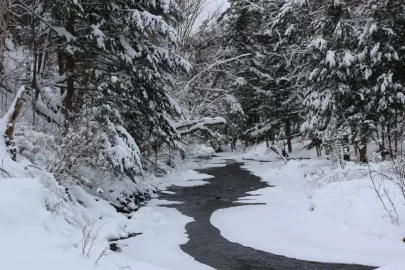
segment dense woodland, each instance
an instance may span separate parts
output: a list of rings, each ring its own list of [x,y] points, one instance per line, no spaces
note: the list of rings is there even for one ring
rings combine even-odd
[[[404,127],[404,110],[405,4],[398,0],[229,0],[229,8],[214,10],[202,23],[198,18],[205,5],[204,0],[99,0],[95,1],[57,0],[0,0],[0,63],[2,111],[10,117],[5,140],[13,157],[23,156],[35,164],[44,167],[61,181],[81,183],[93,188],[101,185],[100,181],[121,181],[136,182],[149,173],[164,174],[176,165],[176,159],[187,157],[196,143],[209,143],[218,151],[224,143],[234,145],[239,139],[246,146],[266,141],[269,146],[275,144],[286,155],[292,151],[292,138],[304,138],[310,140],[307,148],[316,147],[320,155],[335,153],[341,158],[355,158],[363,162],[367,161],[366,146],[368,142],[378,142],[382,160],[402,152],[402,138]]]

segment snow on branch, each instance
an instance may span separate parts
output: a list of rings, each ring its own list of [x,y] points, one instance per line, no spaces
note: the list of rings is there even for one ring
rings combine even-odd
[[[177,38],[177,34],[176,30],[165,22],[161,16],[157,16],[150,13],[146,11],[132,10],[131,19],[133,24],[142,32],[149,32],[147,31],[155,32],[159,32],[167,36],[171,42],[175,43]]]
[[[220,117],[216,117],[212,118],[208,117],[207,117],[202,118],[197,120],[181,121],[174,124],[175,128],[176,128],[180,135],[185,135],[199,130],[203,130],[207,131],[211,133],[208,129],[209,126],[212,126],[222,124],[226,124],[226,120],[224,118]]]
[[[109,157],[113,164],[115,168],[117,168],[123,173],[131,171],[140,172],[140,168],[142,168],[142,164],[140,158],[140,150],[138,146],[133,138],[123,126],[117,125],[113,128],[115,132],[115,141],[113,146],[108,149]]]
[[[252,1],[245,0],[245,2],[249,5],[245,8],[249,8],[253,7],[258,9],[263,12],[264,11],[265,11],[263,7],[261,7],[256,4],[251,2]]]
[[[24,3],[24,2],[20,0],[16,2],[23,8],[32,14],[40,20],[51,29],[56,32],[59,36],[63,37],[69,42],[73,40],[74,40],[74,36],[65,29],[67,28],[61,27],[57,27],[52,25],[46,20],[36,13],[36,11],[31,8]]]
[[[209,65],[204,69],[197,74],[187,82],[185,86],[183,88],[183,92],[187,92],[190,87],[190,85],[203,75],[211,70],[217,66],[231,62],[241,58],[246,57],[251,55],[251,53],[246,53],[248,54],[243,54],[235,57],[223,60],[215,60]]]
[[[273,125],[277,123],[277,121],[272,121],[274,122],[262,123],[256,124],[255,126],[245,131],[245,134],[247,134],[251,137],[254,138],[264,134],[269,131],[271,130],[272,126]]]

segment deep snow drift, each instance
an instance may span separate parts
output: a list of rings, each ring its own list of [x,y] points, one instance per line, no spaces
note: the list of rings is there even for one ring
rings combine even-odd
[[[349,163],[345,169],[332,170],[329,162],[321,158],[313,158],[309,160],[291,160],[286,164],[261,146],[233,158],[246,159],[273,160],[272,164],[249,161],[244,167],[274,187],[270,187],[248,193],[257,196],[239,199],[245,203],[266,203],[266,205],[241,206],[217,211],[212,216],[211,223],[219,229],[224,237],[231,241],[260,250],[299,259],[327,262],[352,263],[379,266],[395,262],[405,261],[405,244],[401,241],[405,236],[405,209],[400,196],[391,187],[387,186],[396,202],[397,212],[403,214],[398,216],[398,221],[394,221],[382,208],[372,187],[372,182],[367,176],[368,167]],[[294,157],[303,153],[294,153]]]

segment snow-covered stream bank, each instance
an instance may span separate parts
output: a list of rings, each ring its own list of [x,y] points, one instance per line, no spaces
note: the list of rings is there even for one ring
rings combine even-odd
[[[33,170],[17,178],[0,179],[0,235],[3,241],[0,250],[0,269],[15,270],[93,270],[109,270],[126,268],[148,270],[173,270],[244,269],[268,269],[271,265],[275,269],[330,269],[364,269],[360,266],[314,263],[292,259],[270,253],[306,260],[377,265],[394,264],[381,269],[388,270],[403,270],[405,265],[396,263],[404,259],[405,249],[400,237],[404,237],[402,222],[393,225],[381,209],[365,179],[359,178],[325,184],[320,187],[308,189],[307,176],[315,169],[324,168],[324,160],[314,160],[289,161],[287,165],[275,159],[267,164],[248,160],[242,167],[218,168],[199,173],[191,169],[225,166],[229,159],[243,161],[247,154],[224,153],[212,160],[189,166],[187,170],[156,180],[155,184],[164,191],[159,199],[155,198],[139,210],[127,216],[120,214],[106,202],[88,194],[79,188],[71,188],[68,193],[72,197],[68,203],[65,189],[59,186],[51,176],[43,173],[35,175]],[[141,233],[141,235],[118,242],[122,252],[115,253],[109,250],[108,239],[125,237],[132,233]],[[83,231],[96,241],[83,247]],[[231,203],[241,197],[244,204],[263,203],[267,205],[238,205]],[[24,172],[23,165],[18,165],[13,171]],[[350,173],[357,165],[349,164],[346,171]],[[262,182],[248,171],[262,178]],[[202,256],[213,263],[202,261]],[[266,183],[276,186],[266,188]],[[245,196],[246,191],[255,196]]]
[[[192,257],[181,251],[179,245],[188,241],[184,226],[193,220],[182,215],[177,210],[165,208],[157,205],[168,203],[163,200],[154,199],[146,206],[128,216],[119,213],[106,201],[88,194],[78,187],[64,188],[58,185],[52,175],[26,166],[6,160],[8,170],[15,174],[16,178],[0,178],[0,237],[2,241],[0,248],[0,269],[9,270],[103,270],[126,269],[159,270],[196,269],[206,270],[210,268],[195,261]],[[191,170],[154,180],[161,190],[170,185],[188,186],[208,184],[201,179],[212,177]],[[116,253],[109,250],[109,239],[123,238],[134,232],[143,234],[123,241],[129,246],[122,246],[122,253]]]
[[[193,218],[183,215],[177,209],[164,207],[170,205],[182,204],[182,202],[176,201],[169,201],[162,199],[154,199],[149,202],[147,206],[140,208],[132,217],[132,230],[142,234],[141,235],[118,242],[121,249],[119,254],[129,259],[146,262],[152,265],[160,267],[163,269],[172,270],[212,270],[213,268],[198,262],[192,257],[181,250],[180,245],[187,243],[189,239],[185,229],[186,224],[194,221]],[[163,190],[170,186],[185,187],[202,186],[210,183],[203,179],[212,178],[212,176],[198,173],[192,170],[188,170],[180,174],[176,173],[170,176],[162,178],[160,182],[159,188]],[[173,194],[169,191],[163,191],[162,194]],[[218,164],[206,165],[207,166],[225,166]],[[196,167],[203,167],[204,163]]]
[[[243,197],[238,200],[244,203],[265,203],[265,205],[242,206],[218,210],[211,216],[211,223],[221,231],[221,235],[230,241],[260,250],[299,259],[326,262],[350,263],[379,266],[395,263],[390,269],[405,269],[405,265],[398,262],[405,261],[405,244],[402,240],[405,236],[405,230],[403,216],[399,219],[398,224],[393,223],[391,219],[382,209],[375,192],[372,188],[370,179],[353,175],[358,169],[358,165],[349,163],[345,171],[347,179],[341,179],[335,182],[325,183],[315,187],[313,182],[308,181],[315,170],[323,170],[327,175],[331,170],[324,160],[319,159],[303,160],[290,160],[287,165],[283,162],[273,158],[274,162],[262,164],[258,162],[250,161],[243,167],[259,177],[268,184],[273,186],[250,192],[253,196]],[[405,213],[403,205],[398,204],[398,213]]]
[[[168,200],[183,201],[185,204],[176,204],[172,206],[183,214],[191,217],[196,221],[186,224],[186,230],[189,237],[189,241],[181,246],[182,250],[193,257],[200,262],[210,266],[218,270],[228,270],[245,269],[256,270],[281,269],[299,270],[303,269],[320,270],[367,270],[372,268],[358,265],[336,264],[313,262],[298,260],[276,255],[247,247],[241,245],[237,243],[231,242],[221,236],[220,231],[213,226],[210,222],[211,215],[219,209],[237,209],[241,207],[233,203],[238,198],[245,195],[247,191],[251,191],[263,188],[267,186],[260,178],[253,175],[248,171],[241,168],[241,164],[230,162],[231,164],[223,168],[212,168],[200,171],[200,172],[214,176],[215,178],[206,179],[210,184],[202,186],[188,187],[173,187],[169,189],[175,194],[164,195]],[[238,220],[237,223],[243,223],[243,220]],[[259,221],[258,216],[255,220]]]

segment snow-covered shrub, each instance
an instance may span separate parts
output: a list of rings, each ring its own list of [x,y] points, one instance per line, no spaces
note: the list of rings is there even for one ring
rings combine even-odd
[[[369,177],[372,183],[373,188],[377,196],[379,202],[383,210],[389,215],[393,222],[398,223],[401,215],[398,210],[400,205],[401,206],[405,205],[405,157],[400,155],[390,161],[382,163],[378,165],[374,164],[369,165]]]
[[[197,144],[196,145],[192,145],[192,146],[187,148],[186,152],[186,156],[193,159],[207,159],[211,157],[211,156],[215,154],[215,150],[210,146],[208,146],[204,144]]]
[[[55,131],[51,136],[51,132],[34,130],[27,124],[24,129],[19,131],[18,142],[20,154],[44,171],[48,171],[63,186],[71,189],[79,186],[91,195],[100,197],[108,201],[121,212],[130,212],[136,210],[145,199],[154,195],[155,187],[146,182],[139,167],[135,167],[139,161],[139,150],[133,140],[123,127],[108,126],[104,128],[96,122],[81,118],[79,122],[71,123],[69,131],[66,133]]]
[[[57,135],[50,134],[46,132],[38,131],[31,129],[26,128],[23,133],[20,133],[20,136],[16,136],[17,146],[18,144],[20,154],[29,160],[34,164],[41,167],[46,168],[51,164],[53,164],[58,149],[58,145],[56,142]]]
[[[393,223],[399,223],[399,214],[397,210],[399,204],[403,205],[404,199],[397,195],[401,195],[401,190],[400,186],[397,186],[394,177],[395,173],[390,172],[386,170],[392,166],[385,166],[388,164],[383,164],[377,167],[376,164],[369,164],[368,169],[368,177],[371,181],[371,185],[376,195],[376,199],[380,205],[381,209],[390,217]]]
[[[268,149],[265,143],[262,143],[254,145],[248,147],[243,150],[244,154],[243,157],[247,159],[263,159],[274,158],[277,156],[276,155],[272,150]]]
[[[344,181],[348,181],[366,177],[368,173],[367,167],[356,164],[352,162],[347,162],[345,168],[337,168],[333,166],[328,162],[321,163],[317,164],[319,166],[314,167],[312,172],[306,175],[309,190],[310,189],[318,189],[330,183]]]

